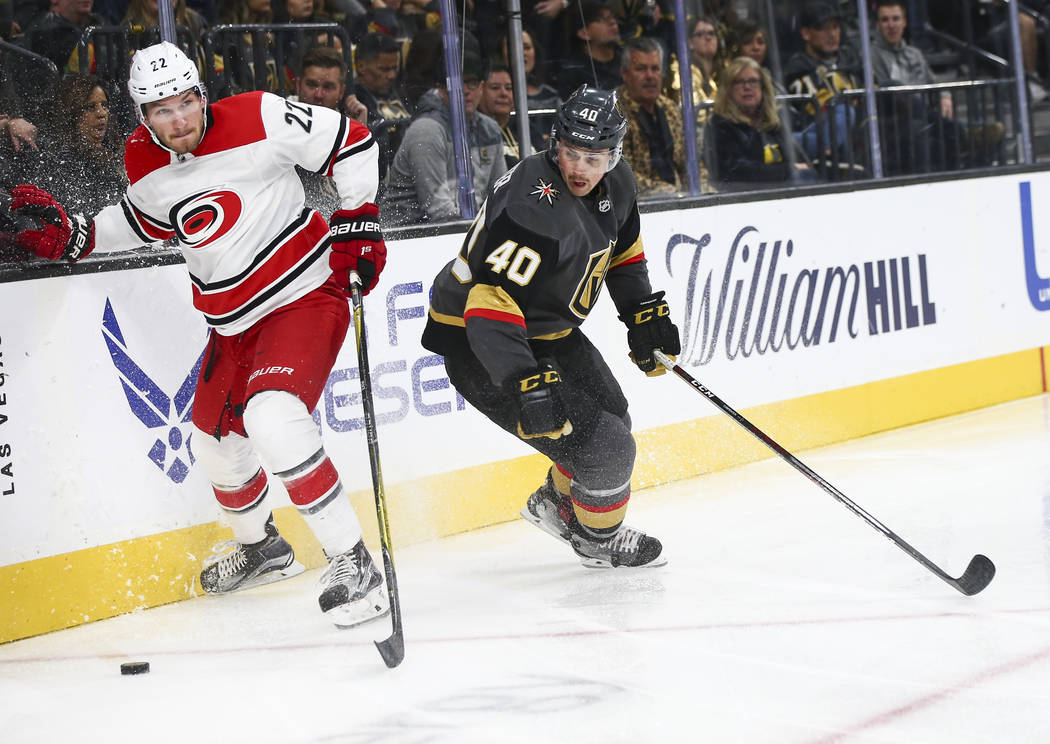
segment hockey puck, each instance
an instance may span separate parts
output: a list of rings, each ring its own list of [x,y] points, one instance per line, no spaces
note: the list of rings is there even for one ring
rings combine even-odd
[[[120,664],[121,675],[136,675],[148,673],[150,669],[149,662],[128,662]]]

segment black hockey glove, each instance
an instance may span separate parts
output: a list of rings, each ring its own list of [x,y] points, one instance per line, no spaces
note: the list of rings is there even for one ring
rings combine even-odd
[[[559,372],[548,364],[543,364],[536,368],[510,377],[505,384],[506,391],[517,401],[519,412],[517,435],[524,439],[543,437],[555,439],[572,433],[573,427],[562,399],[563,383]]]
[[[636,305],[618,317],[628,326],[628,342],[631,360],[650,377],[663,374],[666,370],[653,356],[653,349],[659,349],[672,358],[681,352],[680,336],[677,327],[672,323],[668,306],[661,291],[638,300]]]

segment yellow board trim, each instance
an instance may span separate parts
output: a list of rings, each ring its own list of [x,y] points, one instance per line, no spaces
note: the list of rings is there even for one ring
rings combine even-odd
[[[214,544],[230,537],[229,530],[213,523],[0,567],[0,596],[5,597],[0,619],[0,642],[6,642],[200,595],[197,579],[201,562]],[[956,414],[1044,392],[1043,347],[747,409],[741,413],[787,449],[794,452]],[[478,466],[386,487],[394,546],[402,546],[513,520],[527,497],[544,480],[550,462],[539,454]],[[772,456],[759,441],[683,386],[683,408],[695,404],[698,419],[640,432],[632,491],[735,466]],[[297,558],[310,569],[323,564],[323,553],[294,506],[274,510],[279,529],[295,547]],[[371,491],[351,494],[351,500],[361,516],[368,544],[378,544]],[[730,400],[732,391],[716,391]]]

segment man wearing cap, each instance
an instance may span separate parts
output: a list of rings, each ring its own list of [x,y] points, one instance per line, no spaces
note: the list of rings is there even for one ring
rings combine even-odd
[[[445,81],[423,95],[417,104],[415,118],[409,126],[388,171],[386,187],[382,200],[383,212],[390,225],[409,225],[453,220],[459,218],[458,189],[449,94]],[[462,90],[467,126],[467,143],[471,159],[475,207],[479,208],[489,187],[506,171],[502,137],[498,123],[477,110],[481,98],[484,69],[479,57],[469,52],[463,56],[462,73]]]
[[[566,99],[581,85],[586,85],[607,91],[614,91],[622,82],[621,66],[620,33],[614,10],[599,0],[588,0],[582,3],[579,13],[575,18],[578,27],[575,33],[581,44],[580,48],[566,60],[556,79],[556,86],[561,98]]]
[[[860,59],[851,47],[842,43],[841,17],[835,6],[826,2],[811,2],[804,7],[799,16],[799,26],[804,48],[790,57],[784,67],[784,82],[790,93],[815,97],[815,102],[796,110],[795,132],[807,154],[812,158],[820,157],[818,150],[821,139],[826,150],[834,150],[834,156],[842,157],[857,115],[852,104],[831,100],[843,91],[862,87]],[[821,137],[818,137],[816,112],[819,107],[824,111]],[[835,128],[830,127],[829,118],[835,117]],[[836,141],[830,141],[833,134]]]
[[[637,37],[627,41],[623,61],[623,85],[616,91],[628,121],[628,130],[623,142],[623,154],[634,172],[640,196],[675,192],[681,190],[686,177],[685,150],[682,117],[678,105],[662,94],[663,68],[663,50],[658,41],[650,37]]]

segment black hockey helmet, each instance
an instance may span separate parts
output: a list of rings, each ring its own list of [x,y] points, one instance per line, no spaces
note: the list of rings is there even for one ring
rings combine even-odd
[[[616,93],[582,85],[559,108],[552,129],[549,148],[552,158],[556,159],[558,143],[563,141],[575,148],[586,150],[610,150],[612,154],[608,170],[612,170],[619,161],[622,148],[622,142],[627,130],[627,121]]]

